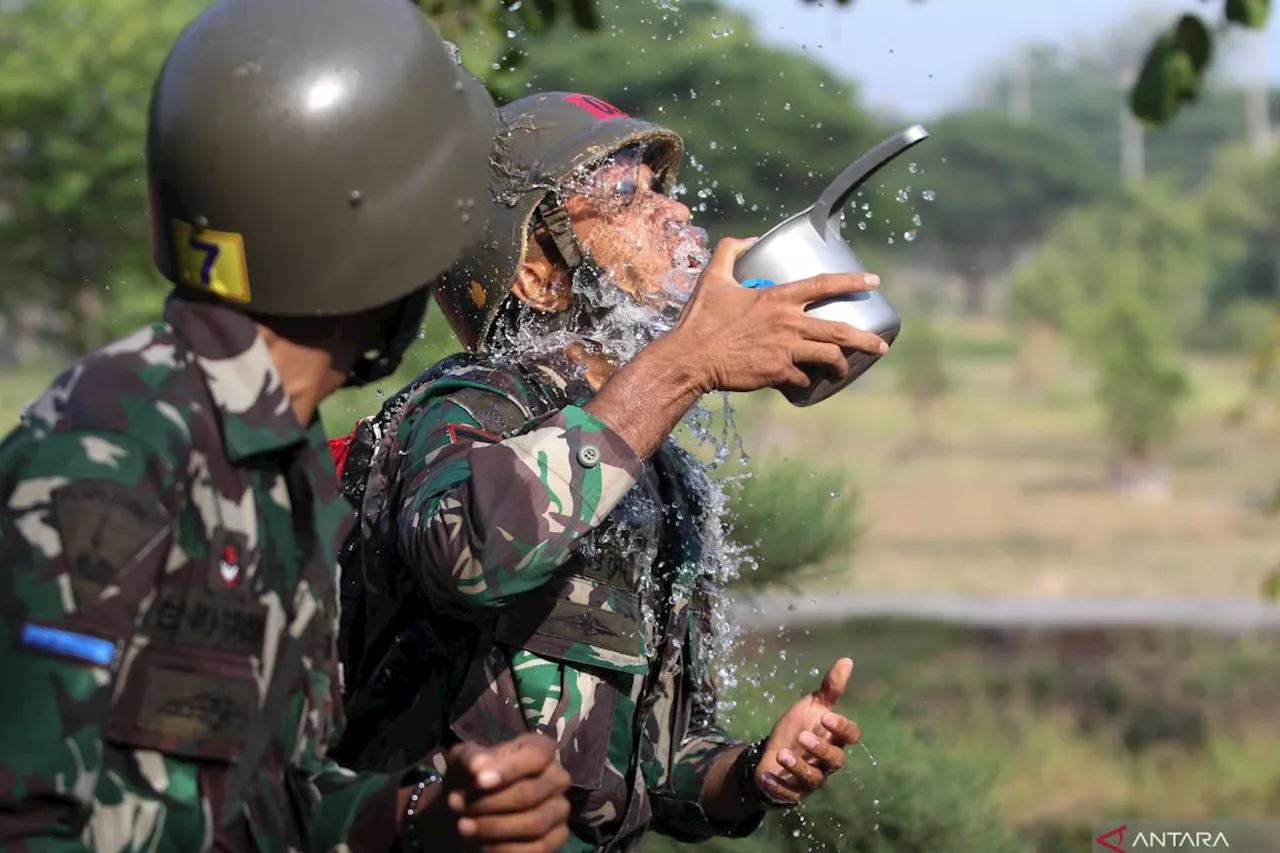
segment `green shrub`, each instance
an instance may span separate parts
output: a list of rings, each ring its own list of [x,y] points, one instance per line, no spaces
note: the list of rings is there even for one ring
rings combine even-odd
[[[753,463],[749,475],[727,484],[730,491],[727,515],[730,524],[732,540],[747,547],[756,565],[745,567],[736,585],[741,588],[760,588],[792,577],[799,571],[836,556],[853,554],[861,532],[857,519],[860,504],[859,493],[847,470],[835,466],[816,471],[800,461],[773,460],[765,463]]]
[[[798,810],[769,816],[764,827],[751,838],[738,841],[716,839],[694,848],[651,834],[644,844],[644,853],[676,853],[697,849],[714,853],[940,853],[1011,853],[1025,849],[1013,831],[1002,823],[988,795],[999,767],[988,756],[921,736],[887,704],[875,704],[846,711],[861,725],[867,749],[851,747],[845,768],[834,776]],[[778,703],[768,703],[761,694],[741,700],[733,723],[749,717],[751,725],[730,727],[745,737],[761,737],[785,704],[780,691]]]

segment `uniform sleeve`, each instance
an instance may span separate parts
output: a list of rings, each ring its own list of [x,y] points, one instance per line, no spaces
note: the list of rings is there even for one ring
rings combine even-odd
[[[134,849],[148,849],[165,825],[166,802],[104,762],[103,734],[123,654],[145,612],[155,577],[163,568],[172,531],[164,491],[172,486],[166,465],[132,437],[104,432],[57,432],[40,437],[18,434],[0,447],[0,666],[8,692],[22,701],[8,703],[0,731],[0,838],[9,842],[9,850],[79,851],[99,848],[98,838],[126,839]]]
[[[381,853],[390,849],[396,836],[398,775],[367,773],[357,774],[342,768],[333,762],[325,762],[319,766],[308,768],[308,780],[314,799],[308,822],[308,835],[313,851],[348,851],[352,853]]]
[[[397,501],[400,554],[413,569],[433,605],[454,613],[503,606],[510,598],[540,587],[566,558],[580,538],[603,521],[640,476],[643,462],[624,440],[586,410],[570,405],[537,422],[518,436],[504,440],[483,431],[467,410],[443,397],[432,402],[401,427],[400,444],[406,456],[401,464],[399,490],[390,497]]]
[[[715,674],[706,653],[712,645],[714,630],[709,609],[709,600],[715,593],[708,579],[699,579],[700,593],[693,609],[692,642],[687,645],[686,663],[696,675],[696,686],[692,693],[692,705],[688,730],[676,748],[665,785],[649,792],[653,808],[655,831],[686,842],[699,842],[715,836],[741,838],[753,834],[763,822],[763,810],[744,822],[734,825],[715,820],[705,812],[701,804],[703,788],[710,769],[727,752],[743,745],[720,728],[716,722],[718,690]]]

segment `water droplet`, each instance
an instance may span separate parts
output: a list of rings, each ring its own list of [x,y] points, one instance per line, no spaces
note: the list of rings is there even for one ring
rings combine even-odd
[[[918,171],[918,167],[916,163],[913,162],[908,164],[908,171],[913,174],[916,174]]]
[[[784,104],[784,110],[789,111],[792,109],[791,104],[788,102]]]
[[[924,190],[922,193],[922,198],[926,201],[931,202],[935,200],[935,191],[931,190]]]
[[[905,203],[909,200],[909,196],[907,190],[903,189],[899,189],[896,194],[896,199],[901,203]]]
[[[908,242],[912,242],[917,238],[917,233],[914,229],[903,233],[903,238]]]
[[[912,216],[912,223],[918,227],[922,225],[922,221],[921,217],[918,213]]]

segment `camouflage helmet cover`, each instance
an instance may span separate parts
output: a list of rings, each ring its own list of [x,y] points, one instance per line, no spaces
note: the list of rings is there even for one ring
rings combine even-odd
[[[463,345],[472,350],[480,350],[511,292],[526,255],[530,228],[540,203],[580,169],[588,168],[635,144],[644,147],[647,161],[669,191],[674,186],[684,151],[683,139],[672,130],[632,117],[598,98],[580,93],[546,92],[519,99],[499,109],[501,124],[491,160],[490,199],[484,238],[466,249],[440,279],[434,297]]]

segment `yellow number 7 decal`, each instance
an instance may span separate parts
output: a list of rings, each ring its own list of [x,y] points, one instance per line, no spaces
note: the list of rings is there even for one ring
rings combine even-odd
[[[204,290],[232,301],[248,302],[251,297],[242,235],[236,233],[207,229],[197,230],[190,224],[174,219],[172,224],[179,279],[188,286]]]

